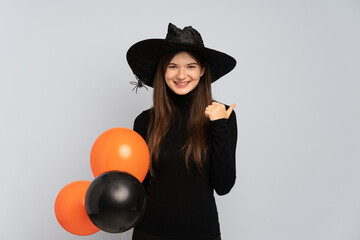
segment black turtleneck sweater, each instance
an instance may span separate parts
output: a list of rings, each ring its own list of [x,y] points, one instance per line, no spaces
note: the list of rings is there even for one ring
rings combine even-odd
[[[185,95],[177,95],[170,91],[171,100],[180,113],[173,122],[168,132],[164,138],[159,155],[159,160],[156,168],[156,176],[147,176],[143,183],[147,190],[148,203],[146,211],[140,223],[135,226],[135,231],[156,235],[165,239],[194,240],[212,240],[220,235],[218,216],[214,195],[214,190],[220,195],[228,194],[235,182],[235,153],[237,137],[237,126],[235,112],[230,115],[229,119],[221,119],[210,122],[211,147],[204,166],[205,171],[201,174],[197,171],[194,161],[190,159],[190,169],[186,168],[184,155],[181,149],[184,145],[187,122],[192,101],[192,93]],[[147,131],[150,119],[150,109],[143,112],[135,119],[134,129],[147,141]]]

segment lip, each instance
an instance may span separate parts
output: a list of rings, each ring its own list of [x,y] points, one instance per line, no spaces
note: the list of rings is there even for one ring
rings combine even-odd
[[[178,82],[174,81],[174,85],[178,88],[184,88],[188,86],[191,82],[192,81],[185,81],[188,83],[184,84],[182,84],[186,82]],[[182,85],[177,84],[179,83]]]

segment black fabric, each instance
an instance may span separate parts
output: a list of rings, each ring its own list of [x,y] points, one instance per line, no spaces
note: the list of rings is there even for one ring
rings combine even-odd
[[[171,42],[184,43],[185,43],[202,47],[204,47],[204,44],[201,37],[200,33],[195,29],[190,26],[186,27],[182,30],[174,25],[170,23],[169,23],[168,27],[168,31],[167,35],[165,39]]]
[[[174,240],[213,240],[220,236],[220,230],[217,209],[214,197],[214,190],[220,195],[228,194],[235,182],[235,153],[237,137],[237,128],[235,112],[230,115],[229,119],[221,119],[210,122],[211,148],[205,162],[205,171],[201,175],[197,170],[195,164],[192,160],[189,171],[186,169],[184,155],[181,149],[184,145],[188,112],[192,100],[191,93],[183,96],[172,94],[171,98],[181,114],[175,120],[165,137],[159,155],[159,164],[156,168],[156,176],[147,176],[143,183],[147,190],[148,202],[147,210],[139,224],[134,227],[136,231]],[[134,128],[146,141],[147,135],[147,130],[150,118],[150,110],[146,110],[135,119]]]
[[[133,231],[132,240],[173,240],[175,239],[168,238],[157,236],[152,235],[147,233],[140,232],[136,230]],[[211,240],[221,240],[221,236],[219,236],[214,239]]]

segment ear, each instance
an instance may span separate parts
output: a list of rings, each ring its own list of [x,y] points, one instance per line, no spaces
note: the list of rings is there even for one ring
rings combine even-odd
[[[203,67],[202,66],[201,71],[200,77],[202,77],[204,75],[205,71],[205,67]]]

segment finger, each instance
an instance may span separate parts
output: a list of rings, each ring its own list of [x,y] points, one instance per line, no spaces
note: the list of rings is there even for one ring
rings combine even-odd
[[[212,105],[224,105],[218,102],[214,101],[213,100]]]
[[[205,117],[209,118],[209,114],[205,111]]]
[[[235,107],[236,105],[237,104],[232,104],[228,109],[226,112],[228,113],[228,115],[229,117]]]
[[[209,106],[205,109],[209,111],[216,109],[216,107],[214,106]]]

